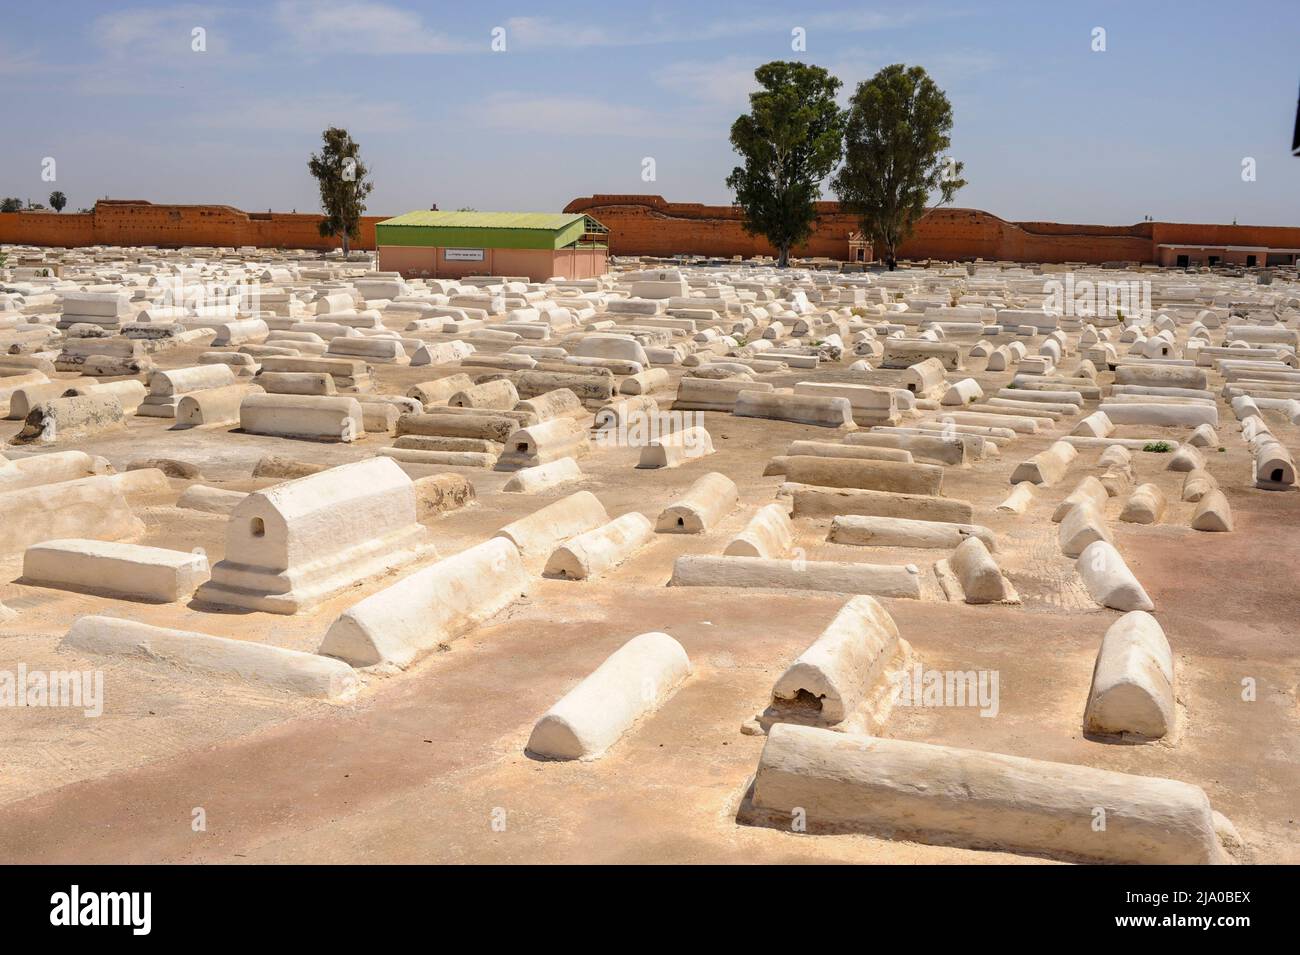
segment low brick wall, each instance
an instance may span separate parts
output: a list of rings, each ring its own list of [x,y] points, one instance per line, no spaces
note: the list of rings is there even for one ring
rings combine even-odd
[[[1232,244],[1292,248],[1300,247],[1300,227],[1231,226],[1144,222],[1125,227],[1037,222],[1010,222],[978,209],[942,208],[929,212],[899,252],[905,258],[1012,260],[1026,262],[1083,262],[1095,264],[1116,261],[1157,262],[1156,246],[1162,243]],[[681,253],[728,257],[776,254],[765,240],[747,233],[738,207],[669,202],[655,195],[597,195],[573,200],[563,211],[588,213],[610,228],[610,244],[613,254],[666,256]],[[810,240],[795,250],[796,255],[848,259],[848,236],[859,227],[852,216],[841,211],[837,202],[819,203],[819,219]]]
[[[982,210],[943,208],[928,213],[901,251],[903,258],[975,259],[1054,263],[1131,261],[1155,263],[1159,244],[1235,245],[1300,248],[1300,227],[1247,226],[1145,222],[1119,227],[1038,222],[1009,222]],[[129,200],[100,200],[92,213],[21,212],[0,214],[0,243],[74,247],[91,245],[180,247],[199,246],[336,249],[341,242],[319,236],[319,214],[248,213],[226,205],[169,205]],[[610,229],[609,241],[612,254],[665,256],[691,254],[725,257],[776,254],[766,240],[747,233],[738,207],[669,202],[655,195],[597,195],[573,200],[563,211],[589,213]],[[796,250],[796,255],[848,259],[848,235],[858,228],[854,218],[840,210],[837,203],[819,203],[819,219],[808,242]],[[375,224],[386,216],[365,217],[354,249],[375,249]]]
[[[187,246],[292,248],[327,250],[340,247],[340,240],[320,237],[319,224],[322,218],[319,214],[250,213],[225,205],[164,205],[142,201],[100,200],[91,213],[18,212],[0,214],[0,243],[73,247],[93,245],[180,247]],[[374,249],[376,223],[386,216],[364,217],[360,236],[351,246],[360,249]]]

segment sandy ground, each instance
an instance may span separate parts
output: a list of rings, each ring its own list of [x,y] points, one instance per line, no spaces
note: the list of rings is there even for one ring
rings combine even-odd
[[[24,585],[17,555],[0,562],[0,599],[20,615],[0,628],[0,669],[100,669],[105,674],[106,704],[98,719],[60,709],[9,709],[0,714],[0,862],[771,862],[1010,863],[1042,860],[846,835],[812,836],[738,824],[735,816],[764,742],[739,728],[766,705],[775,677],[824,629],[846,597],[821,593],[665,587],[676,555],[719,553],[757,506],[771,501],[780,477],[761,477],[766,462],[795,439],[835,440],[834,431],[787,423],[707,414],[717,454],[668,472],[635,471],[636,449],[598,449],[580,462],[588,480],[536,496],[501,493],[507,474],[463,469],[478,490],[475,505],[428,522],[443,557],[476,543],[509,522],[581,487],[596,491],[612,517],[636,509],[652,517],[704,472],[719,469],[739,483],[743,506],[706,536],[661,535],[625,565],[593,582],[538,580],[530,595],[478,630],[398,675],[368,675],[361,696],[350,704],[317,703],[159,665],[77,656],[56,647],[76,615],[99,613],[312,651],[340,611],[407,572],[367,581],[306,614],[216,613],[181,604],[159,606]],[[1095,464],[1098,452],[1083,452],[1059,486],[1041,490],[1023,518],[996,513],[1015,465],[1069,429],[1022,438],[996,459],[968,469],[946,469],[944,494],[974,502],[977,520],[998,532],[998,560],[1024,600],[1021,607],[971,606],[945,602],[931,571],[944,552],[827,544],[830,519],[797,521],[798,545],[808,558],[915,564],[927,575],[926,600],[883,600],[926,668],[998,671],[1001,693],[996,717],[968,708],[897,708],[884,735],[1185,780],[1199,785],[1240,831],[1257,862],[1300,862],[1300,745],[1295,628],[1300,614],[1300,493],[1252,490],[1249,460],[1230,411],[1221,403],[1220,443],[1206,457],[1234,507],[1236,532],[1204,535],[1186,527],[1193,506],[1178,502],[1182,476],[1165,471],[1168,455],[1135,454],[1138,481],[1158,483],[1172,503],[1162,526],[1119,523],[1120,497],[1108,507],[1116,544],[1149,592],[1177,659],[1180,719],[1173,741],[1125,746],[1086,739],[1080,725],[1098,642],[1117,614],[1091,603],[1057,546],[1051,510]],[[536,762],[523,751],[535,719],[628,638],[650,630],[667,631],[686,647],[696,670],[676,696],[595,763]],[[272,483],[249,478],[257,458],[269,453],[334,464],[367,457],[392,439],[374,436],[350,446],[283,440],[230,431],[172,431],[159,419],[133,418],[126,432],[76,444],[121,468],[137,458],[170,457],[197,464],[208,485],[248,491]],[[133,502],[148,528],[142,543],[223,556],[225,518],[175,508],[186,481],[171,480],[171,494]],[[426,370],[377,366],[379,389],[393,394],[436,375]],[[1291,448],[1299,447],[1297,430],[1269,412],[1271,428]],[[190,365],[200,348],[160,355],[163,367]],[[991,392],[1010,376],[969,370]],[[816,381],[858,380],[844,371],[817,371]],[[1121,428],[1118,436],[1158,435],[1157,429]],[[813,376],[794,373],[769,379],[780,386]],[[1243,700],[1243,679],[1257,686],[1254,702]],[[19,423],[0,422],[6,441]]]

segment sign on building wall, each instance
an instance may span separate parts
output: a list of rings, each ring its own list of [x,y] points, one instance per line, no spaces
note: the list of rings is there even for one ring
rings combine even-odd
[[[460,249],[448,248],[444,250],[444,261],[484,262],[484,249]]]

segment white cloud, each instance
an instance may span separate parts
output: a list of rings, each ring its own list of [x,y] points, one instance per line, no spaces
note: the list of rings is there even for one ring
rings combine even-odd
[[[993,54],[976,50],[967,50],[932,54],[924,60],[928,70],[937,77],[946,78],[965,77],[985,73],[997,68],[1000,64],[1000,59]]]
[[[28,51],[20,51],[0,37],[0,76],[17,76],[37,72],[46,69],[36,56]]]
[[[770,18],[764,24],[765,28],[789,21],[797,21],[795,25],[813,26],[819,29],[833,30],[838,33],[853,32],[865,32],[895,28],[919,19],[919,14],[912,12],[893,14],[859,10],[848,10],[833,12],[824,11],[805,16],[793,14],[782,19]]]
[[[242,130],[253,132],[319,132],[329,126],[340,126],[354,133],[398,131],[411,128],[412,121],[403,106],[397,102],[368,100],[353,94],[318,94],[306,96],[281,95],[275,96],[258,96],[215,110],[198,108],[184,117],[186,125],[204,128]]]
[[[586,136],[604,137],[691,138],[718,134],[716,129],[707,130],[684,120],[679,115],[588,97],[557,95],[531,95],[515,92],[503,92],[492,95],[465,112],[467,118],[487,127],[527,133],[564,135],[571,148]]]
[[[97,17],[91,27],[91,37],[110,59],[131,61],[136,64],[147,64],[161,60],[171,60],[195,55],[192,45],[194,28],[203,28],[206,34],[207,53],[219,52],[225,45],[222,33],[214,28],[221,14],[209,6],[181,5],[167,8],[134,8],[115,11]]]
[[[543,17],[517,17],[504,21],[510,48],[531,49],[634,46],[687,43],[768,33],[789,36],[792,28],[801,27],[807,30],[823,30],[836,35],[888,29],[916,20],[919,15],[914,13],[892,14],[853,10],[839,12],[795,13],[779,16],[747,16],[724,20],[701,20],[664,26],[637,20],[612,29],[595,27]]]
[[[735,56],[722,59],[680,61],[666,65],[653,75],[654,82],[660,87],[701,107],[717,107],[740,113],[749,109],[749,94],[759,88],[753,72],[765,60]],[[920,62],[941,86],[962,78],[995,69],[999,61],[993,55],[979,51],[963,51],[930,54],[916,58],[893,52],[874,53],[859,51],[824,65],[843,84],[836,99],[845,107],[858,83],[871,77],[886,65],[901,62],[911,65]]]
[[[323,2],[319,0],[281,0],[274,5],[274,17],[279,26],[293,37],[298,48],[305,52],[321,55],[340,53],[386,55],[399,54],[441,54],[467,51],[470,45],[440,33],[428,27],[418,13],[382,3],[365,0],[344,0],[340,2]],[[486,35],[481,45],[483,52],[489,48]]]
[[[100,59],[89,58],[66,66],[71,82],[70,89],[79,96],[175,98],[193,97],[195,88],[210,88],[224,77],[236,76],[256,64],[256,55],[240,46],[224,13],[210,7],[192,4],[165,8],[139,7],[119,10],[96,17],[87,31],[91,42],[101,53]]]
[[[753,73],[759,63],[745,57],[731,57],[721,60],[681,61],[667,65],[655,74],[655,82],[664,89],[690,99],[740,112],[748,108],[748,95],[759,87]]]
[[[952,52],[906,53],[895,50],[861,51],[827,64],[827,69],[844,83],[837,98],[842,106],[846,106],[858,84],[869,79],[886,66],[897,63],[923,66],[939,86],[946,89],[951,98],[955,81],[995,69],[1000,61],[992,54],[975,50]]]
[[[505,20],[506,40],[509,49],[518,45],[524,49],[537,48],[561,48],[600,47],[628,45],[633,38],[612,33],[604,28],[561,23],[545,17],[515,17]]]
[[[184,4],[176,6],[136,6],[95,17],[87,31],[88,39],[101,54],[62,64],[59,70],[69,78],[69,90],[79,96],[150,96],[168,100],[194,96],[195,88],[211,88],[222,79],[237,76],[256,65],[257,56],[238,43],[227,12],[198,4]],[[202,44],[194,43],[200,28]]]

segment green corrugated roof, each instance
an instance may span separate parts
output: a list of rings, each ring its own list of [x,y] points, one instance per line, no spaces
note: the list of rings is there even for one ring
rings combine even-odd
[[[577,244],[590,231],[603,233],[608,231],[595,220],[581,213],[448,212],[420,210],[379,222],[376,226],[376,245],[455,248],[559,249]]]
[[[480,212],[463,212],[419,210],[381,221],[380,226],[417,226],[447,228],[561,230],[574,222],[585,218],[583,214],[546,213]]]

